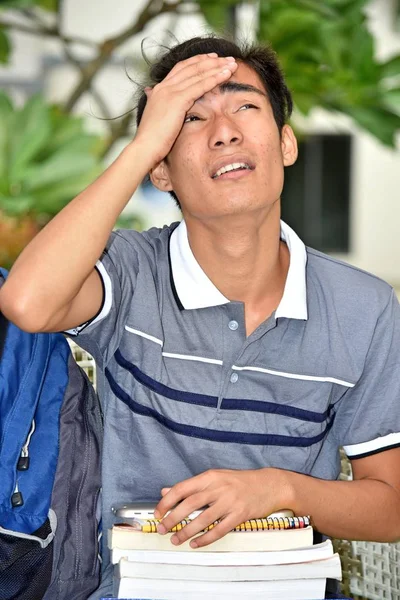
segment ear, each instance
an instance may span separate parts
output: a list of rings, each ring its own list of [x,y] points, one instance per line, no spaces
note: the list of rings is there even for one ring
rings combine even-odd
[[[284,166],[289,166],[294,164],[297,158],[298,154],[297,140],[294,133],[292,129],[289,125],[285,125],[282,129],[281,138],[281,146],[283,162]]]
[[[170,180],[168,168],[164,159],[150,171],[150,179],[153,185],[160,190],[165,192],[174,190]]]

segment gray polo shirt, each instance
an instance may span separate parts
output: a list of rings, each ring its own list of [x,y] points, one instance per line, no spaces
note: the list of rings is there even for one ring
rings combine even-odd
[[[189,247],[185,222],[140,233],[129,230],[114,231],[97,266],[104,285],[104,301],[100,312],[93,321],[70,332],[94,357],[103,375],[100,387],[105,416],[103,472],[103,528],[112,525],[111,505],[136,500],[159,500],[160,489],[212,468],[253,469],[269,466],[287,469],[327,479],[336,479],[340,473],[339,447],[343,445],[348,456],[354,459],[400,445],[400,308],[392,287],[376,277],[305,246],[292,229],[281,222],[281,236],[290,250],[290,264],[283,297],[276,311],[247,338],[245,334],[244,303],[226,299],[202,270]]]

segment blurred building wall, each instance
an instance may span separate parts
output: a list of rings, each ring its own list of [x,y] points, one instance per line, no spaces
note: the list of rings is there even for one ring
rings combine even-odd
[[[400,288],[400,152],[387,149],[368,134],[361,131],[347,117],[330,114],[316,109],[307,120],[296,116],[295,121],[309,132],[316,133],[352,132],[353,137],[352,175],[351,180],[350,252],[340,258],[374,273]],[[23,33],[14,34],[15,47],[10,67],[0,67],[0,86],[12,92],[20,102],[33,91],[44,89],[48,98],[54,101],[64,100],[78,79],[77,70],[68,65],[58,43],[50,38],[42,39]],[[88,37],[97,42],[118,33],[132,21],[145,3],[145,0],[104,0],[100,3],[95,0],[64,0],[64,34]],[[133,106],[134,87],[125,74],[125,67],[134,79],[140,76],[130,58],[139,53],[141,38],[137,38],[120,47],[113,62],[106,67],[95,81],[96,88],[102,93],[113,117]],[[393,18],[395,0],[373,0],[368,8],[371,29],[376,36],[378,58],[386,59],[400,50],[400,30],[395,30]],[[158,16],[143,33],[149,53],[160,43],[171,41],[167,31],[173,31],[179,41],[208,31],[206,24],[198,15],[188,14],[177,21],[167,15]],[[179,214],[172,201],[158,193],[146,198],[138,191],[126,210],[137,210],[145,216],[146,225],[160,225],[179,218]],[[87,116],[88,128],[97,131],[104,131],[104,124],[95,117],[101,114],[96,102],[87,94],[80,99],[75,110]],[[253,38],[254,14],[244,8],[240,20],[240,37]],[[89,58],[93,51],[78,45],[73,49],[76,58]],[[130,139],[120,141],[107,158],[111,160]]]

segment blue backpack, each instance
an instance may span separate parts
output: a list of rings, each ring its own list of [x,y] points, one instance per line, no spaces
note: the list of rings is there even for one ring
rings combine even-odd
[[[66,340],[62,334],[45,333],[35,334],[23,332],[0,313],[0,600],[85,600],[99,585],[100,573],[98,539],[101,509],[100,494],[100,467],[102,432],[102,418],[98,398],[84,371],[76,364]],[[7,273],[0,268],[0,287],[4,282]]]

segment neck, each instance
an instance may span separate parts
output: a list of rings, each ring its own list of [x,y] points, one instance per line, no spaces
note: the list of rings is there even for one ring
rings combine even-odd
[[[205,221],[185,216],[188,233],[189,244],[196,259],[209,278],[225,297],[232,301],[240,301],[245,303],[246,323],[253,320],[253,325],[263,321],[277,308],[282,297],[289,265],[290,256],[286,244],[280,240],[280,213],[276,203],[264,218],[251,215],[238,215]]]

